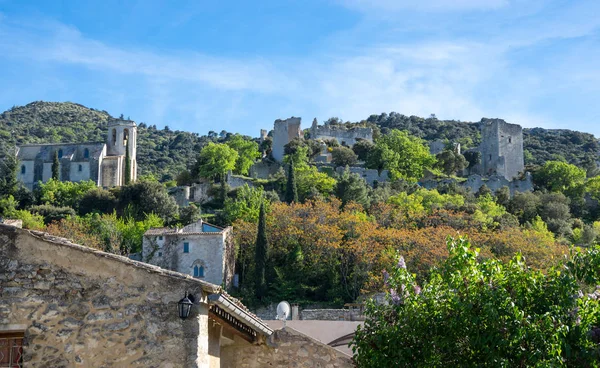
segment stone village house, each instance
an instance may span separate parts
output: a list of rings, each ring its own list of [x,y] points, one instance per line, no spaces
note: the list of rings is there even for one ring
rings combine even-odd
[[[37,232],[0,224],[0,366],[17,367],[125,367],[133,366],[154,367],[283,367],[300,366],[332,368],[353,366],[350,357],[288,327],[274,331],[237,300],[228,295],[221,287],[187,275],[72,243],[68,240]],[[189,317],[182,319],[178,314],[178,302],[187,292],[194,297]]]
[[[231,227],[224,228],[204,222],[200,220],[180,229],[166,228],[157,228],[149,229],[143,236],[142,261],[167,269],[190,275],[208,282],[219,285],[231,286],[234,276],[235,258]]]

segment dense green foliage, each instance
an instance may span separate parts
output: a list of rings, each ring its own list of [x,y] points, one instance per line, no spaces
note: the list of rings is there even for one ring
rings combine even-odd
[[[193,173],[200,177],[214,179],[219,178],[223,178],[227,172],[234,169],[239,156],[238,152],[226,144],[211,142],[201,150],[193,170]]]
[[[449,257],[430,276],[425,283],[419,286],[402,257],[390,275],[384,271],[385,285],[388,291],[389,305],[368,303],[366,324],[358,328],[354,340],[354,359],[359,367],[431,367],[452,366],[475,367],[485,366],[504,367],[597,366],[600,358],[600,292],[596,287],[600,279],[600,247],[584,252],[575,251],[567,262],[542,273],[527,267],[521,254],[506,262],[491,259],[480,261],[478,251],[471,249],[468,240],[461,238],[448,240]]]
[[[294,162],[292,160],[288,166],[286,182],[286,189],[284,198],[285,202],[289,204],[294,202],[298,202],[298,196],[297,185],[296,181],[295,176]]]
[[[267,289],[265,274],[266,266],[268,258],[268,243],[266,231],[266,213],[264,201],[260,206],[257,235],[255,247],[255,263],[256,267],[255,272],[255,289],[256,297],[260,300],[266,295]]]

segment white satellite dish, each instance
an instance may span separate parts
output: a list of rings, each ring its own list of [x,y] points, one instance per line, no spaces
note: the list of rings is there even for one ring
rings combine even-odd
[[[278,304],[277,309],[277,314],[276,319],[279,320],[283,321],[284,326],[286,325],[286,321],[291,312],[291,308],[289,303],[285,301],[283,301]]]

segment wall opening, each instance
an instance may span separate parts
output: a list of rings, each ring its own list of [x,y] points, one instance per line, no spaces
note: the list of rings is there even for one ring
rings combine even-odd
[[[201,266],[195,265],[193,269],[193,277],[198,278],[203,278],[204,276],[204,266]]]
[[[184,242],[183,245],[183,253],[189,253],[189,244],[188,242]]]
[[[116,129],[113,128],[112,133],[112,143],[113,145],[116,144],[116,138],[117,136]]]
[[[10,331],[4,332],[0,331],[0,367],[23,367],[23,346],[24,332],[14,332]]]
[[[21,174],[25,174],[26,172],[26,167],[27,166],[23,165],[21,167]]]
[[[512,137],[509,137],[508,139],[508,143],[512,143]]]
[[[87,159],[89,158],[89,150],[90,149],[86,148],[84,150],[84,158]]]
[[[127,145],[127,141],[129,137],[129,131],[128,129],[124,129],[123,134],[123,146],[126,146]]]
[[[82,166],[80,163],[78,166],[78,171],[81,172],[82,172]]]
[[[62,158],[63,156],[63,151],[64,150],[60,149],[58,151],[58,158]]]

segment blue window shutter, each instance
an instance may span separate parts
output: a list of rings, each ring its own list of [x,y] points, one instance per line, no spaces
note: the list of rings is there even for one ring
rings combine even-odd
[[[198,270],[198,277],[204,277],[204,267],[202,266],[200,266]]]
[[[189,244],[188,242],[184,242],[183,247],[183,252],[185,253],[189,253]]]
[[[196,266],[198,265],[194,266],[193,271],[193,277],[198,277],[199,273],[198,266]]]

